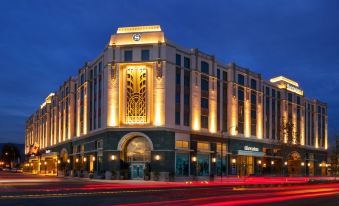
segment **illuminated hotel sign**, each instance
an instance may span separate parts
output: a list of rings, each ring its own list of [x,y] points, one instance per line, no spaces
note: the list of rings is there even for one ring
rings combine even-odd
[[[289,79],[282,76],[281,76],[270,79],[270,82],[274,83],[281,89],[285,89],[289,91],[300,95],[303,96],[304,92],[299,88],[299,84],[298,83],[294,81]]]
[[[259,148],[256,147],[244,146],[244,150],[247,151],[259,152]]]
[[[147,26],[125,27],[119,27],[115,35],[112,35],[110,41],[109,45],[117,45],[115,46],[124,45],[145,44],[153,44],[164,43],[165,41],[164,33],[162,31],[160,26],[158,25],[149,25],[151,26]]]
[[[289,84],[286,84],[286,89],[289,91],[296,93],[300,95],[303,95],[303,90],[300,89]]]

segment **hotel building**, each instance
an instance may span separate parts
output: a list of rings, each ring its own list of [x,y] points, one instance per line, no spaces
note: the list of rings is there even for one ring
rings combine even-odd
[[[50,94],[39,108],[26,122],[26,154],[30,156],[27,166],[34,172],[54,172],[62,168],[76,174],[86,175],[93,172],[96,176],[110,170],[117,178],[131,179],[156,178],[173,178],[206,177],[212,175],[325,175],[328,127],[327,104],[316,100],[308,99],[298,83],[282,76],[265,81],[261,75],[233,63],[225,64],[219,61],[213,56],[196,49],[186,49],[166,39],[160,26],[121,27],[112,36],[102,53],[92,61],[86,63],[78,70],[78,74],[69,78],[56,92]]]

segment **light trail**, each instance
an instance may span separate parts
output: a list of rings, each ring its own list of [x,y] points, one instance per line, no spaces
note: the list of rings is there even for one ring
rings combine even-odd
[[[281,202],[309,198],[313,198],[336,195],[339,195],[339,184],[324,184],[320,185],[311,185],[298,187],[288,186],[281,187],[275,188],[243,188],[244,191],[249,190],[255,190],[259,193],[239,194],[227,194],[220,196],[205,197],[195,198],[191,198],[180,200],[172,200],[153,202],[144,202],[140,203],[126,204],[129,206],[137,206],[135,205],[143,206],[150,205],[148,206],[157,205],[190,205],[213,206],[231,206],[248,205]],[[279,190],[281,191],[274,191]]]

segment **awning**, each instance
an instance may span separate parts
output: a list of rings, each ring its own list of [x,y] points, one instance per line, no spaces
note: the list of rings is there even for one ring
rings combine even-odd
[[[249,156],[262,157],[266,154],[263,152],[250,151],[242,150],[238,150],[238,155]]]
[[[42,157],[57,157],[58,155],[58,153],[56,152],[52,152],[48,153],[42,154]]]

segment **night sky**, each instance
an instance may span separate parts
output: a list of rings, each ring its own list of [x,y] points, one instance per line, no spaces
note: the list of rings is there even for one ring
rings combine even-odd
[[[109,39],[119,26],[132,26],[160,24],[167,38],[187,48],[198,48],[206,53],[213,54],[220,60],[226,63],[234,62],[253,71],[261,73],[266,80],[274,76],[283,75],[298,82],[305,91],[305,95],[328,103],[329,111],[329,137],[333,143],[335,133],[339,133],[339,92],[339,0],[319,0],[263,1],[259,0],[235,1],[166,1],[161,0],[149,1],[88,1],[80,0],[52,1],[1,0],[0,8],[0,142],[24,143],[25,120],[36,110],[50,92],[55,91],[71,75],[75,75],[84,62],[92,60],[103,50]]]

